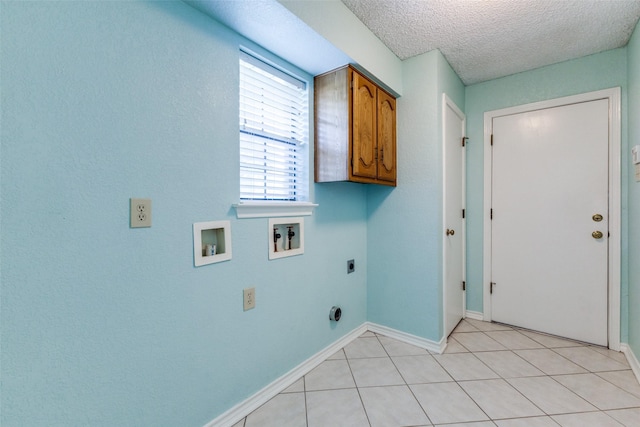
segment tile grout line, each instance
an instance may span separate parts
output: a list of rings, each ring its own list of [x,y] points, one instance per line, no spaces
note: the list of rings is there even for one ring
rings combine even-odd
[[[611,384],[621,390],[639,399],[640,399],[640,396],[637,395],[628,390],[625,389],[600,375],[598,375],[602,373],[617,372],[624,372],[628,370],[619,370],[617,371],[609,371],[591,372],[595,375],[605,381]]]
[[[597,409],[597,411],[601,411],[598,407],[562,384],[550,375],[545,372],[525,359],[517,353],[511,349],[513,353],[527,363],[533,366],[545,375],[541,377],[546,377],[550,379],[571,393],[581,400],[592,406]],[[541,410],[544,414],[550,418],[554,415],[565,415],[563,414],[550,414],[545,411],[539,407],[526,396],[521,393],[524,397]],[[525,334],[521,334],[524,336],[537,342],[545,348],[542,349],[547,349],[552,351],[564,358],[564,356],[556,352],[552,349],[530,337]],[[596,411],[582,411],[584,412],[578,412],[576,413],[594,412]],[[576,363],[571,360],[565,357],[569,362]],[[509,384],[514,388],[514,385]],[[584,369],[587,368],[580,366]],[[536,350],[535,348],[530,350]],[[527,378],[525,377],[519,377],[522,378]]]
[[[434,359],[448,375],[452,378],[454,382],[462,392],[466,394],[469,398],[487,418],[489,420],[494,424],[495,424],[494,420],[487,413],[459,383],[459,381],[453,376],[451,372],[449,372],[434,356]],[[467,352],[472,355],[481,363],[485,366],[492,372],[497,375],[501,378],[499,374],[494,371],[475,355],[471,350]],[[464,353],[453,353],[456,354],[466,354]]]
[[[306,427],[309,427],[309,421],[307,397],[306,374],[302,377],[303,387],[304,401],[305,415],[305,419]],[[343,351],[342,348],[341,351]]]
[[[363,411],[364,411],[367,422],[369,425],[369,427],[371,427],[371,422],[363,400],[357,383],[351,366],[350,359],[347,354],[346,350],[343,349],[344,353],[347,364],[353,380],[356,391],[358,394],[359,399],[362,406]],[[361,336],[357,338],[356,337],[356,341],[361,338],[363,337]]]
[[[616,384],[597,374],[600,373],[613,372],[621,372],[626,370],[617,370],[597,371],[593,371],[575,361],[571,360],[560,354],[554,351],[556,353],[586,370],[588,372],[584,373],[559,374],[555,376],[566,375],[564,376],[571,375],[582,375],[589,374],[593,375],[602,380],[610,384],[623,392],[628,394],[634,397],[638,397],[632,393],[628,391]],[[553,379],[557,382],[567,388],[567,387],[560,383],[554,377]],[[596,407],[595,403],[589,402],[591,404]],[[605,411],[603,408],[601,411]],[[589,351],[594,351],[593,349]]]
[[[618,420],[608,413],[612,411],[631,410],[640,409],[640,405],[608,409],[602,409],[562,383],[554,377],[567,376],[590,375],[611,385],[616,389],[633,397],[640,399],[637,395],[623,388],[624,382],[619,385],[604,377],[599,374],[630,371],[632,368],[601,371],[593,371],[569,357],[560,353],[557,349],[572,348],[585,348],[587,356],[592,354],[605,357],[609,360],[625,366],[616,359],[594,349],[589,345],[567,346],[557,346],[551,347],[521,332],[521,329],[513,328],[509,330],[497,330],[457,332],[463,334],[481,332],[486,337],[506,348],[499,350],[487,350],[471,351],[453,336],[456,328],[450,336],[461,348],[468,351],[457,353],[443,353],[435,356],[429,351],[425,351],[425,355],[431,356],[430,360],[435,362],[453,381],[426,381],[430,378],[425,376],[425,382],[415,383],[416,385],[425,384],[444,384],[454,382],[487,419],[493,425],[497,426],[497,421],[508,420],[525,420],[529,418],[544,417],[556,425],[562,425],[553,417],[564,416],[574,416],[582,414],[592,414],[601,413],[608,419],[618,423]],[[501,380],[503,384],[507,384],[510,394],[515,390],[516,394],[542,413],[539,415],[493,419],[489,415],[467,391],[461,384],[480,381],[491,381],[496,379]],[[552,414],[548,413],[539,406],[511,383],[510,378],[515,380],[546,377],[551,379],[564,390],[580,400],[590,405],[593,409],[582,411],[556,413]],[[376,338],[376,342],[381,346],[385,356],[370,356],[378,352],[371,353],[363,352],[363,357],[348,358],[345,345],[339,350],[347,364],[350,373],[369,427],[373,425],[361,393],[361,388],[387,388],[394,387],[394,384],[386,385],[373,385],[361,387],[357,384],[351,362],[358,359],[372,360],[386,358],[391,363],[403,382],[402,386],[407,388],[425,416],[428,422],[435,425],[422,405],[408,382],[407,378],[402,373],[392,356],[389,349],[385,346],[381,337],[389,338],[384,335],[370,332],[373,336],[360,337],[356,339],[367,339]],[[523,362],[541,372],[541,375],[504,377],[493,369],[477,355],[483,353],[496,353],[508,351]],[[491,373],[497,376],[497,378],[483,378],[457,380],[445,366],[439,361],[437,356],[463,355],[468,353]],[[519,350],[545,350],[583,369],[586,372],[560,373],[553,375],[547,373],[516,352]],[[491,337],[488,332],[509,332],[514,331],[542,346],[542,348],[532,348],[516,349]],[[306,381],[306,375],[301,377],[304,396],[305,424],[309,427],[309,410],[307,398],[308,393]],[[252,414],[247,414],[238,426],[246,427],[248,423],[248,417]],[[405,354],[400,351],[399,357],[419,356],[412,354]],[[521,371],[511,369],[514,375],[521,375]],[[569,341],[560,337],[551,337],[561,340]],[[585,363],[589,364],[591,360],[587,358]],[[582,358],[583,352],[577,355]],[[326,358],[322,363],[330,359]],[[564,408],[557,408],[563,411]],[[456,327],[460,326],[460,322]]]
[[[549,378],[566,390],[581,400],[594,407],[596,409],[592,411],[573,412],[557,414],[549,414],[541,408],[538,408],[549,417],[560,415],[568,415],[584,413],[602,413],[609,418],[616,422],[618,421],[604,411],[607,411],[605,409],[601,409],[596,405],[558,381],[554,376],[543,372],[545,376]],[[529,337],[525,334],[521,334],[526,337],[536,341],[546,349],[550,350],[555,354],[576,365],[587,371],[586,373],[590,374],[595,375],[605,381],[608,382],[617,388],[633,396],[633,394],[613,383],[601,377],[595,372],[590,370],[586,367],[556,351],[559,348],[574,348],[573,346],[569,347],[550,347],[540,342],[535,340],[535,338]],[[579,345],[574,347],[576,348],[586,348],[598,354],[602,354],[592,349],[587,345]],[[531,363],[518,354],[512,349],[511,351],[530,365]],[[567,374],[559,374],[555,376],[566,375],[584,375],[585,373],[571,373]],[[618,362],[613,358],[608,358],[616,362]],[[623,409],[633,409],[634,407],[629,408],[620,408]],[[617,372],[615,371],[601,371],[604,372]],[[534,402],[530,402],[533,404],[537,407]],[[560,340],[565,338],[556,338]],[[606,354],[602,356],[608,357]],[[552,418],[555,423],[557,421]],[[529,400],[525,395],[524,397]]]
[[[500,377],[497,379],[501,380],[514,390],[515,392],[521,396],[527,401],[533,405],[536,408],[541,411],[544,415],[549,416],[551,416],[550,415],[530,399],[514,386],[510,383],[504,378],[498,374],[496,373]],[[480,407],[480,406],[470,395],[469,397]],[[486,380],[477,380],[480,381],[487,381],[496,380],[494,379],[490,379]],[[494,419],[490,417],[489,418],[493,421],[495,420]],[[517,377],[520,378],[527,378],[525,377]],[[522,418],[524,417],[519,417]]]
[[[593,373],[592,371],[578,362],[570,359],[557,351],[555,351],[559,348],[569,348],[567,347],[558,347],[554,348],[549,348],[551,351],[572,363],[580,367],[585,370],[589,373]],[[589,350],[592,351],[594,350]]]
[[[557,422],[550,417],[553,415],[548,413],[540,407],[509,382],[509,381],[490,367],[475,354],[476,352],[471,351],[469,352],[492,372],[498,375],[499,379],[506,383],[510,387],[526,400],[539,410],[546,416],[552,419],[553,422]],[[557,383],[580,399],[584,401],[594,407],[598,411],[587,411],[590,412],[604,412],[597,407],[597,406],[583,398],[576,393],[569,389],[565,386],[557,381],[550,375],[534,366],[537,369],[543,372],[544,376],[536,376],[539,377],[546,377],[550,378]],[[469,397],[487,416],[491,421],[496,421],[488,415],[484,410],[466,391],[459,383],[459,381],[454,378],[456,383]],[[510,351],[519,357],[527,363],[533,366],[532,364],[513,351],[514,350],[503,344],[494,339],[499,344],[506,348],[504,349]],[[541,343],[537,343],[548,349],[553,350]],[[484,332],[488,331],[481,331],[488,337],[491,339],[493,338]],[[581,366],[581,367],[589,372],[592,372],[585,368]],[[530,378],[528,377],[514,377],[517,378]],[[557,354],[562,357],[564,356],[554,351]],[[606,414],[610,419],[614,419],[607,414]],[[480,379],[476,381],[489,381],[487,380],[480,380]],[[552,414],[554,415],[565,415],[563,414]],[[521,334],[528,338],[525,334]],[[443,369],[447,370],[446,369],[443,365]],[[585,413],[583,412],[577,412],[580,413]],[[573,363],[570,359],[569,361]]]
[[[415,394],[413,390],[408,383],[406,379],[400,370],[384,345],[380,340],[378,334],[375,334],[377,338],[387,355],[389,359],[395,368],[398,372],[405,384],[404,384],[407,388],[426,417],[428,421],[431,425],[435,425],[424,408]],[[433,357],[427,349],[426,353],[433,359]]]

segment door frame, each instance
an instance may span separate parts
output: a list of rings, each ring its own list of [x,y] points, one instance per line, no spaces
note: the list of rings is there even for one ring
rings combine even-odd
[[[447,267],[446,241],[447,237],[444,231],[447,227],[446,220],[446,210],[445,195],[447,191],[446,172],[447,168],[445,155],[446,131],[445,117],[447,108],[451,108],[458,117],[461,118],[462,136],[466,137],[466,116],[450,97],[446,93],[442,93],[442,100],[442,175],[443,179],[442,228],[442,259],[443,309],[442,313],[443,325],[443,336],[446,328],[447,302],[445,288],[447,284],[447,275],[446,271]],[[466,219],[462,219],[462,229],[460,233],[462,250],[462,280],[466,282]],[[466,150],[461,146],[462,153],[461,158],[462,166],[461,164],[462,181],[461,179],[462,205],[464,210],[466,207]],[[466,308],[466,289],[462,290],[462,318],[465,318]]]
[[[609,349],[620,351],[620,286],[621,264],[621,121],[620,103],[621,99],[621,87],[617,87],[608,89],[532,103],[496,110],[484,112],[484,203],[483,214],[484,218],[483,237],[483,320],[492,321],[490,286],[492,270],[492,252],[491,219],[490,214],[492,195],[492,150],[491,146],[492,120],[497,117],[585,102],[604,99],[608,99],[609,103],[609,199],[608,203],[609,213],[608,268],[608,337]]]

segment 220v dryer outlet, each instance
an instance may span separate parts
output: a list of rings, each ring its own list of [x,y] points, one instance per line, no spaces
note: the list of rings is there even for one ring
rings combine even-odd
[[[133,228],[151,227],[151,199],[130,198],[130,227]]]

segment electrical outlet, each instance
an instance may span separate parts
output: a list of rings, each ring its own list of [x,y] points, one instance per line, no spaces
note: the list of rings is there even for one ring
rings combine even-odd
[[[147,227],[151,227],[152,211],[152,204],[151,199],[130,198],[130,227],[133,228]]]
[[[353,273],[355,270],[355,261],[352,259],[347,261],[347,273]]]
[[[253,288],[247,288],[243,290],[243,305],[244,311],[246,311],[255,308],[255,287]]]

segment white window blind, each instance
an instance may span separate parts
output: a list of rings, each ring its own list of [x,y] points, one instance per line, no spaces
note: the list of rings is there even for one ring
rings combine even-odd
[[[239,120],[240,132],[240,198],[246,200],[308,201],[308,171],[307,166],[308,148],[308,92],[306,83],[241,51],[240,60],[240,105]]]

